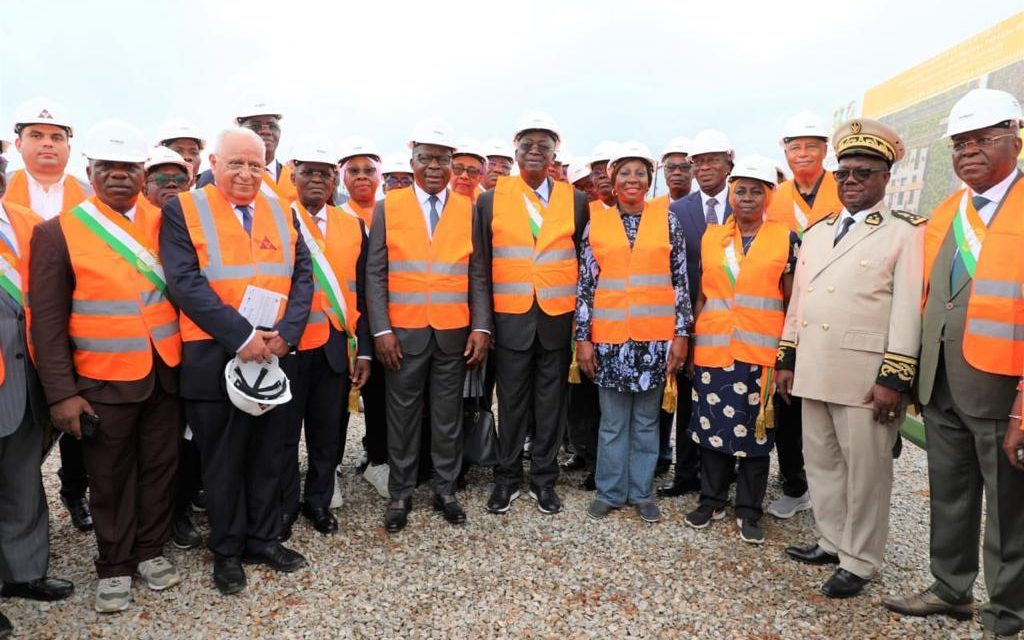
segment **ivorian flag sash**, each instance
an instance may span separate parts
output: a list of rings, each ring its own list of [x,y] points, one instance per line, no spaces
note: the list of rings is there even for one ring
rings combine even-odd
[[[957,244],[959,257],[969,275],[973,280],[977,268],[977,264],[985,237],[987,228],[977,212],[969,195],[969,190],[965,190],[959,207],[953,222],[954,235]]]
[[[123,227],[100,210],[92,203],[87,200],[72,209],[70,213],[80,221],[114,251],[151,282],[162,294],[166,294],[166,278],[157,256],[151,251],[137,238],[131,232],[131,222],[124,218],[126,225]]]

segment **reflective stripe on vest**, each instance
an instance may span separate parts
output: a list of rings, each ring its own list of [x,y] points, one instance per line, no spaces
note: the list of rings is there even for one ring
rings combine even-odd
[[[25,315],[25,332],[30,357],[34,359],[34,350],[31,338],[31,310],[28,287],[29,283],[30,243],[34,228],[38,224],[42,222],[42,218],[28,208],[15,203],[5,202],[4,206],[15,237],[13,239],[18,249],[18,256],[10,256],[14,259],[21,283],[22,305]],[[5,367],[2,353],[0,353],[0,386],[5,381]]]
[[[469,259],[473,250],[472,235],[472,204],[468,198],[450,191],[432,240],[428,235],[423,213],[412,187],[389,191],[385,196],[384,206],[388,257],[388,305],[390,325],[399,328],[421,328],[429,326],[441,330],[467,327],[471,321],[468,302],[469,278]]]
[[[595,292],[591,337],[594,342],[620,344],[629,339],[637,341],[668,341],[675,336],[675,292],[672,282],[668,211],[664,202],[649,202],[642,213],[636,237],[631,249],[618,208],[591,210],[590,243],[600,271]]]
[[[574,312],[578,273],[578,263],[573,237],[575,229],[573,188],[569,184],[553,181],[548,205],[542,213],[543,219],[538,237],[534,240],[523,192],[531,188],[518,176],[500,177],[494,189],[493,212],[491,224],[492,248],[492,268],[494,309],[495,313],[518,314],[529,312],[536,297],[539,307],[549,316]]]

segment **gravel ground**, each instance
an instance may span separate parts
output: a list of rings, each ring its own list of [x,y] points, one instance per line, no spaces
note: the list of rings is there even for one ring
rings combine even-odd
[[[489,473],[471,471],[469,488],[459,496],[470,517],[465,527],[451,527],[431,510],[429,488],[424,484],[416,493],[409,526],[400,535],[388,536],[381,525],[385,502],[353,471],[363,431],[362,416],[355,416],[350,430],[343,478],[347,503],[339,511],[340,531],[334,536],[321,536],[300,517],[290,544],[309,558],[310,566],[294,574],[277,574],[263,567],[247,567],[249,586],[240,596],[219,597],[212,583],[212,555],[205,550],[179,551],[168,546],[168,556],[184,574],[183,583],[165,592],[151,592],[136,579],[133,605],[122,614],[102,615],[93,612],[95,538],[75,531],[58,499],[55,458],[44,465],[51,520],[51,575],[72,579],[77,591],[68,601],[50,604],[8,599],[0,605],[21,638],[617,638],[965,638],[981,636],[980,622],[960,623],[949,618],[903,619],[890,614],[879,604],[880,595],[924,587],[928,582],[928,511],[925,455],[914,446],[907,446],[897,466],[888,552],[883,573],[860,598],[833,602],[816,591],[831,571],[785,560],[784,546],[814,541],[812,516],[807,511],[787,522],[765,516],[767,543],[760,548],[740,542],[731,515],[701,532],[686,527],[682,516],[696,505],[695,496],[660,500],[666,518],[654,525],[645,524],[630,510],[615,512],[603,522],[591,522],[583,512],[593,495],[578,488],[582,474],[564,475],[558,487],[566,509],[556,516],[541,515],[526,494],[503,516],[488,515],[483,506],[489,494]],[[778,495],[777,469],[773,469],[768,501]],[[197,516],[197,524],[205,530],[205,517]]]

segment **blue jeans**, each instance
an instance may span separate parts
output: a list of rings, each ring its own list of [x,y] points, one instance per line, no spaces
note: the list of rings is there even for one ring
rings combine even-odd
[[[599,400],[601,411],[595,479],[598,499],[615,507],[652,501],[652,489],[655,470],[659,452],[659,417],[663,394],[663,384],[644,392],[620,392],[613,389],[599,388]]]

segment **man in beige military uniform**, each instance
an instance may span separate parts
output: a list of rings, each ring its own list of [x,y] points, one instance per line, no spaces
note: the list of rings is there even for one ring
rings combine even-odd
[[[837,599],[859,595],[880,567],[886,542],[893,467],[892,450],[903,414],[904,400],[914,378],[920,343],[924,217],[889,209],[882,203],[892,164],[902,158],[905,149],[898,134],[879,122],[860,118],[843,124],[832,136],[840,167],[835,173],[843,210],[808,228],[804,236],[779,354],[777,386],[785,398],[791,394],[803,398],[803,444],[811,502],[819,533],[818,542],[810,547],[790,547],[785,550],[792,559],[812,564],[839,564],[834,574],[820,587],[823,594]]]

